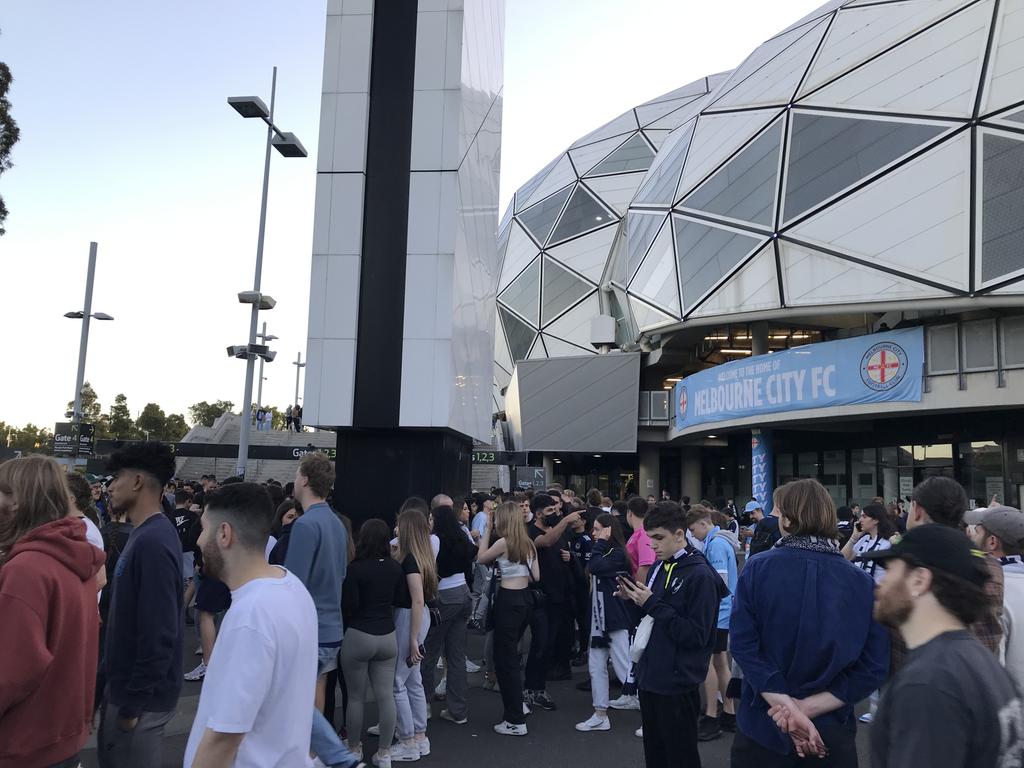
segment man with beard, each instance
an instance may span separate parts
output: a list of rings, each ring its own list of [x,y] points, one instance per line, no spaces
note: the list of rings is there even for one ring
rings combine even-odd
[[[162,766],[161,748],[164,728],[173,716],[182,685],[183,604],[181,542],[171,521],[162,512],[163,488],[175,472],[174,455],[168,446],[155,441],[126,447],[112,455],[107,469],[114,475],[109,485],[112,511],[126,514],[134,528],[115,569],[106,634],[105,668],[107,684],[98,739],[99,763],[104,768]]]
[[[294,574],[266,562],[265,551],[273,517],[269,495],[261,485],[240,482],[209,494],[199,539],[206,574],[225,583],[232,592],[232,608],[225,616],[207,674],[186,749],[184,767],[215,765],[259,766],[307,764],[313,713],[309,705],[315,689],[317,654],[317,613],[308,591]]]
[[[988,576],[986,564],[961,532],[937,524],[914,528],[892,549],[870,553],[864,558],[885,562],[886,571],[882,583],[876,588],[875,619],[899,631],[910,652],[904,665],[884,693],[872,728],[872,766],[879,768],[919,765],[931,768],[992,768],[1021,765],[1024,755],[1024,713],[1021,700],[1008,674],[967,628],[986,609],[985,586]]]

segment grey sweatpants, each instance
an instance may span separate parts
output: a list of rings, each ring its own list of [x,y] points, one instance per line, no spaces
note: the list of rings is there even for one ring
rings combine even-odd
[[[341,649],[341,664],[348,690],[348,704],[346,722],[350,745],[362,744],[367,685],[372,686],[379,713],[380,739],[381,750],[389,748],[393,740],[396,724],[396,709],[393,691],[397,654],[397,643],[395,631],[382,636],[368,634],[355,629],[347,629]]]
[[[164,728],[174,715],[174,711],[164,712],[143,712],[133,730],[125,732],[117,723],[119,707],[105,700],[102,709],[100,728],[97,739],[98,762],[101,768],[159,768],[163,765],[162,752]]]
[[[422,683],[428,698],[434,695],[436,665],[443,649],[447,663],[446,701],[449,712],[458,719],[467,717],[468,708],[466,699],[468,687],[466,668],[467,624],[471,611],[470,589],[464,584],[450,589],[441,590],[437,599],[440,612],[440,624],[430,628],[425,643],[425,658],[421,665]]]

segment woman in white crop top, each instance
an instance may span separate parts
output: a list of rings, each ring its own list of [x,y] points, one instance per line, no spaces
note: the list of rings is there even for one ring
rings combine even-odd
[[[533,609],[530,582],[539,582],[539,569],[536,550],[527,533],[522,514],[517,504],[506,501],[490,514],[478,546],[478,563],[485,565],[497,562],[501,578],[500,587],[496,592],[491,616],[494,632],[494,666],[503,702],[504,712],[503,721],[493,727],[501,735],[526,735],[527,730],[525,722],[518,642],[528,624]],[[498,538],[493,544],[489,544],[492,530],[496,530]]]

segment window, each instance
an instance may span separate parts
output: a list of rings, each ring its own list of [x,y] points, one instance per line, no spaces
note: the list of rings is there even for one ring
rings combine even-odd
[[[995,326],[994,320],[983,320],[962,323],[962,335],[964,370],[970,371],[993,370],[996,365],[996,349]]]
[[[967,491],[972,507],[987,506],[993,496],[997,496],[1000,503],[1006,503],[1004,496],[1004,480],[1002,448],[997,441],[977,441],[966,443],[960,443],[957,447],[961,461],[960,470],[961,474],[960,481]]]
[[[956,373],[958,369],[957,352],[957,325],[944,325],[927,328],[928,370],[929,375]]]
[[[1024,366],[1024,316],[1004,318],[1001,324],[1001,331],[1003,350],[1003,367],[1015,367]]]
[[[985,135],[983,141],[982,238],[982,280],[986,282],[998,279],[1024,269],[1024,252],[1020,247],[1020,241],[1024,228],[1024,197],[1020,193],[1020,180],[1024,170],[1024,142],[1002,136]]]

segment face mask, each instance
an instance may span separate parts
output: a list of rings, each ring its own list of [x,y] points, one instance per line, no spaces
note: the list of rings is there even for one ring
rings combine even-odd
[[[555,527],[558,523],[560,519],[560,515],[556,514],[552,514],[544,516],[544,521],[545,525],[549,528]]]

